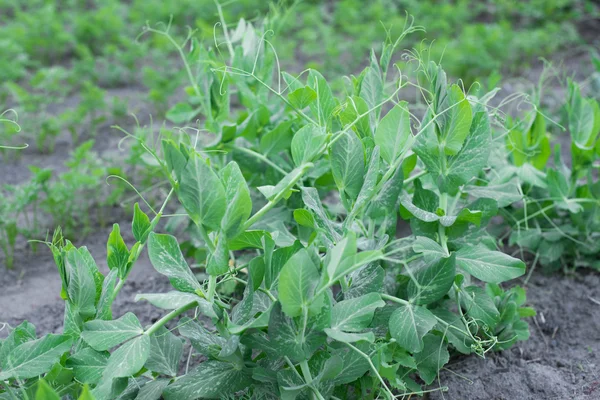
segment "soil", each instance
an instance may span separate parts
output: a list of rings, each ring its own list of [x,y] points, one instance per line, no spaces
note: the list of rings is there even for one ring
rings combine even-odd
[[[430,400],[447,399],[497,400],[504,399],[567,399],[590,400],[600,398],[600,273],[578,271],[576,276],[544,275],[542,271],[536,271],[527,285],[528,304],[535,308],[538,314],[530,320],[531,339],[518,343],[513,349],[499,353],[488,354],[485,359],[474,356],[461,356],[453,358],[440,374],[437,386],[449,389],[434,391],[427,395]],[[14,326],[26,319],[35,324],[39,334],[59,332],[62,326],[64,303],[60,297],[60,279],[49,250],[40,245],[35,254],[29,247],[22,244],[18,248],[15,261],[16,270],[5,270],[0,261],[0,339],[6,334],[3,323]],[[171,287],[167,278],[155,272],[144,252],[113,306],[115,318],[130,311],[136,314],[143,325],[155,322],[163,313],[145,302],[134,302],[136,293],[170,291]],[[41,154],[30,148],[18,159],[0,163],[1,182],[12,184],[28,178],[27,165],[32,164],[60,169],[68,153],[74,147],[67,134],[57,141],[55,153]],[[117,211],[107,226],[84,238],[78,245],[86,245],[103,272],[107,272],[106,257],[106,240],[111,230],[110,223],[119,223],[126,242],[132,245],[131,224],[122,211]],[[102,154],[115,151],[120,135],[106,126],[101,129],[95,150]],[[143,105],[144,93],[136,90],[121,89],[109,91],[109,95],[129,97],[134,105],[133,111],[144,118],[148,114]],[[518,80],[512,80],[502,89],[513,93],[521,88]],[[580,72],[582,57],[570,59],[569,65]],[[534,82],[539,73],[539,67],[534,67],[531,72],[522,75]]]

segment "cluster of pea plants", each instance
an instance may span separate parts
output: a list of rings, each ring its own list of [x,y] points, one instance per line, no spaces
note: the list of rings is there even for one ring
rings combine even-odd
[[[566,143],[571,147],[565,152],[561,151],[561,144],[557,143],[552,147],[547,128],[549,117],[541,112],[538,105],[525,119],[509,122],[506,138],[507,152],[500,152],[500,156],[495,158],[496,169],[503,170],[502,174],[491,177],[489,185],[502,185],[515,196],[522,194],[525,201],[513,203],[504,210],[505,220],[510,228],[507,233],[510,245],[519,247],[520,251],[533,256],[533,266],[539,264],[550,269],[588,267],[600,269],[596,254],[600,251],[598,232],[600,228],[600,188],[597,176],[600,157],[600,107],[597,100],[582,95],[580,85],[569,79],[566,103],[562,108],[564,129],[568,130],[570,140]],[[570,157],[564,157],[570,150]]]
[[[0,398],[160,399],[237,398],[329,399],[398,398],[444,388],[428,389],[452,354],[478,354],[504,349],[529,336],[527,323],[521,318],[533,315],[521,288],[502,289],[499,284],[524,274],[525,263],[498,251],[496,241],[485,230],[504,198],[503,188],[479,186],[479,179],[488,168],[492,136],[485,98],[467,97],[459,85],[449,83],[440,65],[415,59],[420,76],[418,85],[428,107],[423,117],[418,119],[399,96],[409,83],[390,68],[392,55],[400,41],[387,40],[379,57],[372,53],[369,66],[358,76],[351,77],[347,95],[337,99],[323,76],[313,69],[294,76],[279,72],[275,55],[265,39],[251,24],[241,23],[233,34],[224,27],[230,62],[226,63],[195,42],[185,63],[191,81],[190,104],[206,117],[205,128],[216,136],[202,145],[200,135],[177,135],[163,139],[157,149],[144,145],[172,186],[160,209],[151,217],[135,204],[132,228],[135,243],[125,243],[116,224],[107,242],[108,275],[102,275],[89,251],[63,240],[58,231],[50,244],[61,278],[65,312],[63,332],[36,338],[35,328],[28,321],[10,330],[8,337],[0,342]],[[145,247],[154,269],[169,278],[174,290],[166,293],[139,293],[136,298],[166,311],[163,317],[145,327],[132,312],[113,319],[112,305]],[[177,215],[189,221],[186,232],[192,242],[207,250],[194,260],[203,267],[207,278],[200,282],[186,261],[177,237],[157,231],[167,203],[176,198],[181,207]],[[185,365],[183,358],[184,340],[204,359],[195,366]],[[399,237],[397,225],[399,217],[409,221],[412,234]],[[234,99],[246,109],[232,117],[229,99]],[[223,290],[234,283],[241,293]]]

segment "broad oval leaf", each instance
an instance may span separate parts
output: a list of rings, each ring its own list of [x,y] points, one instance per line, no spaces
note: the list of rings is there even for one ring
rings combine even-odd
[[[450,257],[440,259],[432,265],[419,269],[414,275],[415,280],[411,279],[407,288],[409,298],[413,303],[423,305],[432,303],[442,298],[452,286],[455,276],[455,252]]]
[[[463,247],[456,252],[456,260],[457,266],[477,278],[488,283],[499,283],[522,276],[525,272],[525,263],[502,252],[490,250],[482,244],[474,246],[467,246]]]
[[[402,101],[386,114],[382,119],[375,133],[375,144],[379,146],[381,151],[381,156],[388,164],[392,164],[400,154],[404,152],[409,144],[412,135],[410,125],[410,115],[407,108],[407,102]]]
[[[430,311],[424,307],[407,303],[406,305],[400,305],[392,314],[389,321],[389,327],[390,333],[400,346],[412,353],[416,353],[422,351],[424,346],[423,337],[436,325],[437,321],[435,315]]]
[[[319,309],[323,299],[313,299],[315,288],[319,282],[320,276],[316,265],[306,249],[302,249],[297,252],[286,262],[281,271],[279,277],[279,299],[281,303],[283,311],[289,316],[294,317],[300,316],[304,310],[309,308],[314,309]]]
[[[163,393],[165,400],[194,400],[199,398],[216,399],[231,395],[249,386],[252,382],[250,373],[243,368],[233,364],[224,362],[211,360],[201,363],[197,368],[168,386]]]
[[[122,343],[127,340],[139,335],[143,333],[143,329],[137,317],[133,313],[129,312],[118,319],[109,321],[101,320],[95,320],[84,323],[84,330],[81,334],[82,339],[95,350],[100,351],[106,351]]]
[[[190,269],[181,252],[177,239],[173,236],[165,234],[157,234],[152,232],[149,236],[148,243],[148,252],[151,263],[158,272],[168,277],[172,284],[177,290],[194,293],[201,288],[200,284]]]
[[[202,224],[211,229],[218,230],[222,219],[226,211],[226,197],[225,190],[221,181],[213,170],[204,159],[194,152],[190,157],[185,167],[182,172],[181,181],[179,185],[178,194],[179,199],[193,221],[198,224]]]

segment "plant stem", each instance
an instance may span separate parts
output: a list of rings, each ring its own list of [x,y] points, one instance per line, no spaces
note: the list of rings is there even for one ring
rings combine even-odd
[[[215,253],[215,246],[204,227],[201,223],[197,223],[196,225],[202,238],[205,242],[211,253]]]
[[[247,148],[235,146],[234,145],[233,149],[236,150],[243,152],[256,158],[262,161],[266,164],[270,166],[285,176],[289,173],[283,169],[276,164],[265,156],[264,155]]]
[[[159,329],[171,320],[184,312],[194,308],[197,306],[197,302],[194,301],[176,309],[167,314],[160,319],[144,332],[145,335],[151,335],[155,333]]]
[[[307,163],[298,168],[295,174],[288,183],[285,188],[280,191],[277,195],[251,217],[247,220],[243,227],[243,231],[247,230],[261,218],[279,202],[284,196],[304,175],[308,169],[312,168],[313,164],[311,163]]]
[[[210,274],[209,278],[207,300],[211,303],[213,303],[215,294],[216,285],[216,281],[217,277]]]

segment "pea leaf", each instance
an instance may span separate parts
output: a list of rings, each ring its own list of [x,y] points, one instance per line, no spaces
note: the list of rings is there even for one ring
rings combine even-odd
[[[314,311],[319,310],[322,304],[322,299],[314,299],[313,296],[320,277],[317,267],[306,249],[301,249],[292,256],[285,264],[280,272],[279,281],[279,299],[281,303],[283,311],[290,317],[296,317],[301,315],[303,311],[310,309]]]
[[[35,398],[35,400],[60,400],[60,396],[56,392],[43,378],[38,383]]]
[[[147,232],[151,225],[148,215],[143,212],[140,208],[138,203],[135,203],[134,208],[134,213],[132,225],[132,232],[135,239],[144,244],[148,236]]]
[[[119,272],[119,278],[123,279],[127,272],[127,267],[129,256],[129,251],[120,233],[120,229],[118,224],[114,224],[107,243],[107,262],[110,269],[117,269]]]
[[[193,153],[182,172],[181,181],[179,185],[178,194],[179,199],[193,221],[197,224],[202,224],[211,229],[216,230],[220,227],[221,221],[226,211],[226,195],[225,190],[221,181],[205,160],[195,153]]]
[[[129,312],[118,319],[110,321],[100,320],[87,321],[84,325],[84,330],[81,334],[82,339],[95,350],[100,351],[108,350],[130,339],[143,333],[143,329],[137,317],[133,313]]]
[[[412,303],[423,305],[432,303],[442,298],[448,291],[454,282],[455,272],[455,252],[450,257],[440,259],[432,265],[424,267],[413,273],[415,280],[411,279],[407,288],[409,298]]]
[[[154,334],[150,336],[150,349],[148,358],[144,365],[148,370],[170,376],[176,376],[178,371],[180,361],[183,351],[183,341],[163,327]]]
[[[32,378],[45,373],[58,361],[62,355],[70,350],[72,343],[72,339],[65,335],[58,335],[50,334],[39,339],[25,342],[14,348],[5,359],[1,360],[2,370],[0,373],[0,381],[5,381],[9,379],[25,379]]]
[[[141,335],[125,343],[112,353],[109,358],[102,379],[112,379],[122,377],[128,377],[135,374],[142,369],[150,354],[150,337],[147,335]]]
[[[362,143],[354,132],[345,132],[340,137],[331,147],[330,152],[330,160],[332,173],[337,186],[340,191],[346,193],[353,201],[357,198],[363,183],[364,169],[364,157]]]
[[[296,166],[298,167],[307,162],[311,162],[316,156],[326,143],[327,138],[324,129],[313,124],[307,124],[295,133],[292,139],[291,146],[292,158]]]
[[[492,283],[499,283],[519,277],[525,273],[525,265],[522,261],[501,252],[491,250],[480,244],[475,246],[464,246],[456,252],[456,259],[457,267],[460,268],[479,279],[485,282]]]
[[[66,364],[67,367],[72,369],[77,380],[83,383],[93,384],[97,384],[100,380],[108,362],[108,356],[103,352],[99,352],[91,348],[83,348],[67,359]]]
[[[437,122],[440,127],[442,141],[441,143],[446,155],[455,155],[462,148],[463,143],[469,132],[472,120],[472,114],[471,107],[462,90],[458,85],[453,84],[448,90],[442,106],[438,111],[440,116]]]
[[[423,350],[424,346],[423,337],[436,325],[437,321],[434,314],[426,308],[421,306],[410,304],[400,305],[392,314],[389,321],[389,327],[390,333],[400,346],[412,353],[417,353]]]
[[[187,374],[170,385],[166,388],[163,394],[166,400],[192,400],[200,398],[220,398],[224,396],[231,395],[249,386],[252,382],[250,375],[244,368],[230,363],[210,360],[202,363],[194,370]]]
[[[300,110],[304,109],[306,107],[312,103],[317,99],[317,93],[310,87],[306,86],[306,87],[299,88],[290,93],[288,96],[291,105]]]
[[[182,254],[178,242],[174,236],[163,234],[156,234],[152,232],[149,236],[148,243],[148,252],[151,263],[158,272],[168,277],[172,284],[177,290],[194,293],[201,288],[199,283],[187,264]]]
[[[429,238],[421,236],[418,236],[413,244],[413,251],[423,254],[424,258],[426,262],[430,262],[441,257],[445,258],[449,257],[448,251],[442,248],[442,246],[435,241]]]
[[[403,101],[390,110],[382,119],[375,133],[375,144],[379,146],[381,151],[381,156],[388,164],[392,164],[400,154],[404,152],[410,143],[411,136],[410,121],[410,116],[407,107],[407,102]]]
[[[272,154],[276,154],[290,148],[293,135],[292,126],[294,121],[285,121],[280,124],[274,129],[263,135],[260,140],[260,148],[262,153],[266,156]]]
[[[428,335],[423,338],[424,346],[422,351],[414,355],[414,357],[420,376],[426,384],[431,384],[437,376],[439,371],[449,360],[449,354],[446,346],[440,336],[432,335]]]
[[[370,293],[363,296],[342,301],[333,306],[331,320],[331,329],[349,332],[358,332],[363,330],[368,327],[371,322],[374,313],[376,309],[384,306],[385,304],[378,293]]]
[[[476,286],[469,286],[460,291],[460,301],[461,305],[467,314],[473,318],[482,322],[491,328],[495,327],[500,314],[493,301],[485,292],[483,289]]]
[[[250,215],[252,210],[252,202],[247,184],[241,172],[237,163],[232,161],[220,171],[220,176],[223,182],[225,189],[226,210],[221,223],[221,227],[227,237],[234,237],[238,235],[243,227],[243,225]]]

